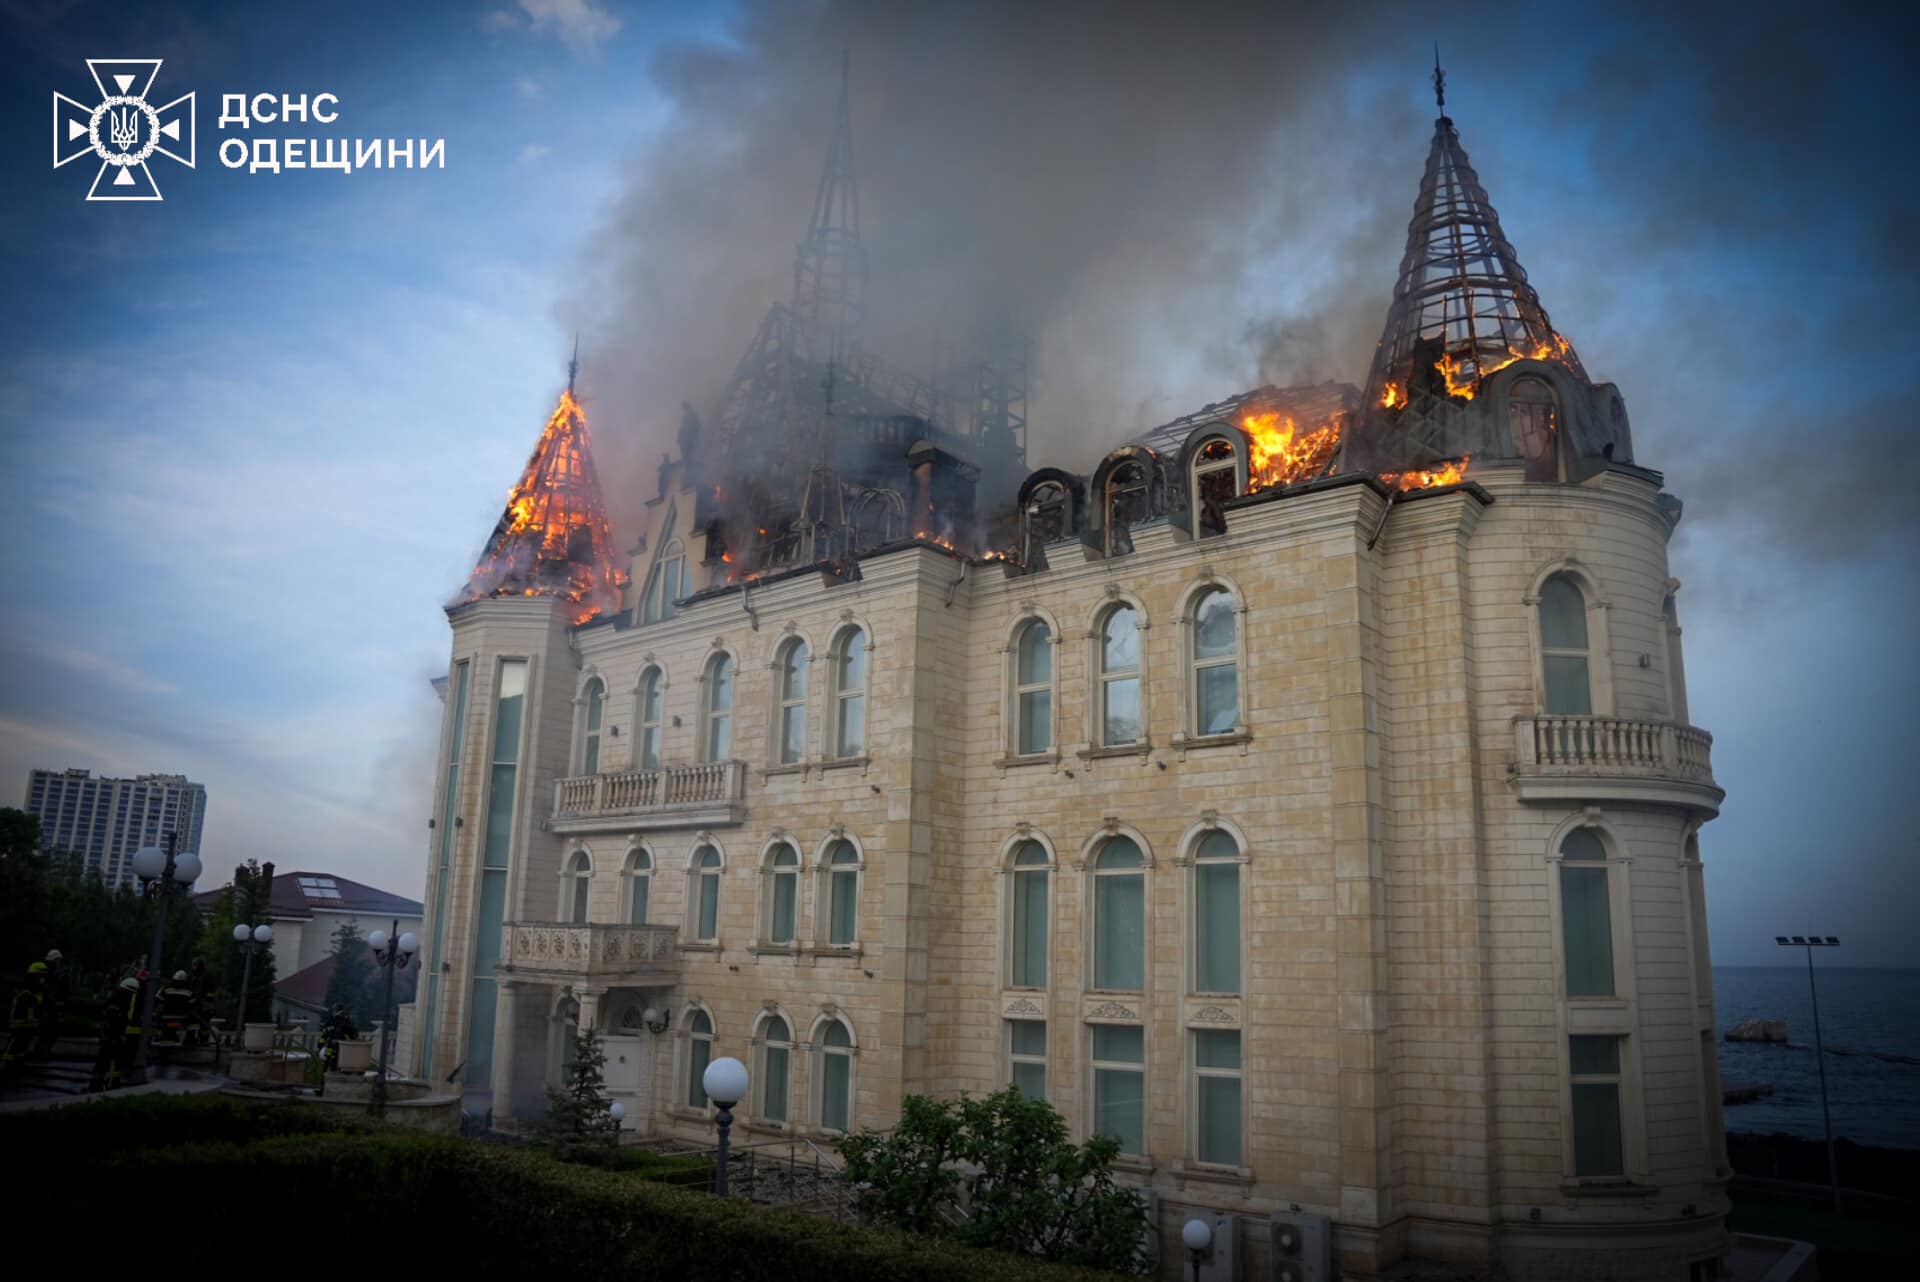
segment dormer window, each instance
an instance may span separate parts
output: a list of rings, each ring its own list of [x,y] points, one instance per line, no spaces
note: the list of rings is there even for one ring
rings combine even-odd
[[[1526,465],[1527,480],[1550,481],[1558,479],[1557,454],[1558,427],[1557,402],[1550,386],[1540,378],[1525,377],[1515,380],[1508,393],[1508,411],[1514,449]]]
[[[1132,552],[1131,526],[1149,515],[1147,468],[1140,461],[1128,461],[1115,466],[1107,478],[1105,502],[1105,553],[1110,556]]]
[[[1233,444],[1228,438],[1216,436],[1204,442],[1194,456],[1192,467],[1192,487],[1191,502],[1195,536],[1225,532],[1224,505],[1238,495],[1238,464]]]

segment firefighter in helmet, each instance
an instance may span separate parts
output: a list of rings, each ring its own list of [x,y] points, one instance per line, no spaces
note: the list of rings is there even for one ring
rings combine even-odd
[[[46,971],[44,997],[40,1029],[32,1054],[34,1059],[47,1059],[51,1057],[53,1046],[68,999],[70,979],[61,949],[49,949],[45,957]]]
[[[98,1030],[99,1048],[89,1084],[89,1091],[111,1090],[118,1085],[137,1050],[139,1034],[140,979],[130,974],[121,980],[105,1001]]]
[[[183,1045],[190,1018],[192,998],[187,972],[183,969],[174,972],[169,982],[160,990],[158,1028],[156,1040],[172,1045]]]
[[[20,1070],[39,1035],[44,1014],[47,965],[43,962],[34,962],[28,968],[25,982],[14,994],[10,1009],[9,1026],[4,1051],[0,1056],[0,1074],[10,1077]]]
[[[214,986],[214,980],[206,965],[205,958],[195,957],[189,969],[187,982],[191,995],[190,1014],[196,1041],[202,1045],[211,1044],[214,1038],[209,1013]]]

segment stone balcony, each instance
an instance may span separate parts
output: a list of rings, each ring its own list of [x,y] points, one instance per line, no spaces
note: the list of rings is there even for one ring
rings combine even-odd
[[[1673,722],[1619,717],[1548,715],[1516,718],[1512,781],[1521,801],[1559,804],[1602,801],[1667,803],[1716,815],[1724,793],[1714,781],[1711,768],[1711,735],[1702,729]]]
[[[732,761],[666,766],[652,770],[626,771],[557,779],[552,814],[546,824],[547,830],[564,834],[673,828],[702,828],[737,825],[745,819],[744,797],[747,768],[744,761]]]
[[[678,973],[678,927],[668,924],[583,924],[539,922],[509,922],[503,927],[501,975],[530,981],[614,986],[660,984],[672,980]]]

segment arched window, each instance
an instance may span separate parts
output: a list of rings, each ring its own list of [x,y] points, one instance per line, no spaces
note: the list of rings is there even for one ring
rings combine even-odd
[[[762,1025],[759,1082],[760,1087],[759,1118],[765,1122],[785,1124],[789,1119],[789,1094],[792,1034],[787,1020],[778,1014],[768,1014]]]
[[[1015,646],[1015,741],[1013,748],[1015,755],[1047,753],[1053,747],[1052,683],[1053,640],[1051,631],[1044,621],[1033,618],[1020,629]]]
[[[1113,1136],[1123,1154],[1145,1154],[1145,1084],[1144,1028],[1138,1025],[1094,1024],[1091,1028],[1091,1061],[1093,1081],[1093,1133]]]
[[[1046,481],[1034,486],[1028,498],[1025,513],[1030,552],[1036,546],[1040,547],[1067,537],[1072,533],[1070,497],[1063,483],[1056,481]]]
[[[1021,843],[1012,860],[1009,936],[1009,982],[1014,987],[1044,988],[1048,986],[1049,890],[1050,867],[1046,850],[1037,842],[1029,840]]]
[[[734,663],[729,655],[722,653],[714,656],[708,663],[705,686],[705,702],[704,761],[717,762],[726,760],[730,754],[732,712],[734,697]]]
[[[1099,631],[1099,681],[1097,742],[1102,746],[1122,746],[1140,742],[1143,737],[1141,719],[1141,659],[1140,614],[1130,606],[1120,605],[1109,610],[1103,618]]]
[[[581,773],[587,775],[598,774],[599,768],[601,731],[604,712],[605,684],[597,677],[588,682],[585,692],[585,713],[583,727],[582,760]]]
[[[824,880],[823,897],[827,910],[823,943],[829,947],[850,948],[857,942],[859,885],[862,866],[859,853],[852,842],[839,838],[829,849],[821,867],[821,875]]]
[[[649,853],[643,848],[636,847],[629,854],[623,872],[626,878],[626,920],[632,924],[647,924],[653,864]]]
[[[1233,442],[1222,435],[1205,440],[1193,457],[1191,505],[1195,520],[1194,534],[1198,535],[1225,532],[1224,504],[1238,496],[1238,462]]]
[[[1236,612],[1231,593],[1219,586],[1205,590],[1193,603],[1191,628],[1192,670],[1191,705],[1194,710],[1193,734],[1199,736],[1232,734],[1239,718]]]
[[[842,633],[836,644],[833,659],[833,723],[832,756],[839,758],[860,757],[866,752],[866,694],[868,670],[868,636],[862,628],[854,627]]]
[[[585,850],[576,850],[569,859],[566,876],[565,910],[569,914],[567,920],[574,924],[584,924],[588,922],[591,884],[591,859]]]
[[[1555,574],[1541,586],[1538,613],[1546,713],[1558,715],[1592,715],[1586,598],[1577,585],[1566,575]]]
[[[820,1121],[823,1128],[844,1132],[850,1129],[854,1046],[850,1031],[842,1021],[835,1019],[827,1024],[822,1035],[819,1051],[820,1103]]]
[[[1125,835],[1109,838],[1102,846],[1094,862],[1094,909],[1093,988],[1105,990],[1140,990],[1144,988],[1146,941],[1145,894],[1145,862],[1139,847]]]
[[[659,770],[660,758],[663,701],[663,678],[660,669],[654,668],[647,671],[642,680],[639,697],[638,766],[640,770]]]
[[[1561,842],[1560,883],[1566,989],[1568,997],[1615,996],[1612,921],[1606,848],[1600,837],[1590,828],[1573,828]]]
[[[1194,987],[1196,992],[1230,994],[1241,992],[1241,851],[1233,835],[1217,828],[1202,837],[1194,852]]]
[[[800,863],[798,853],[790,843],[780,842],[771,848],[767,860],[767,893],[763,936],[768,943],[776,945],[792,945],[796,938],[797,908]]]
[[[805,641],[795,636],[782,645],[776,666],[779,707],[777,721],[778,732],[777,759],[780,764],[793,764],[804,760],[806,741],[806,709],[809,651]]]
[[[1104,546],[1106,555],[1112,556],[1132,552],[1131,526],[1149,516],[1148,474],[1144,464],[1136,459],[1116,465],[1108,475],[1105,496]]]
[[[692,594],[690,573],[683,545],[675,539],[669,542],[647,578],[642,597],[642,624],[673,618],[677,613],[677,601]]]
[[[1557,480],[1557,403],[1551,388],[1544,380],[1534,377],[1522,377],[1514,381],[1508,392],[1508,409],[1514,449],[1525,462],[1527,480]]]
[[[717,941],[718,914],[722,871],[722,860],[718,851],[709,846],[702,846],[696,851],[690,867],[689,901],[693,906],[692,920],[694,926],[693,939],[702,942]]]
[[[712,1057],[714,1027],[710,1016],[703,1010],[695,1009],[688,1021],[688,1045],[686,1090],[684,1097],[691,1108],[704,1109],[708,1103],[703,1081],[705,1071]]]

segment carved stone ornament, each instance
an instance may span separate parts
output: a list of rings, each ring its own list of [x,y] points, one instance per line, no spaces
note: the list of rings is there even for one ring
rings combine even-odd
[[[610,963],[618,963],[623,960],[624,948],[623,932],[606,932],[604,943],[604,959]]]
[[[1209,1005],[1198,1008],[1190,1014],[1190,1023],[1207,1023],[1230,1024],[1237,1022],[1233,1011],[1218,1005]]]
[[[1594,805],[1590,805],[1582,808],[1580,827],[1587,828],[1598,827],[1603,823],[1601,807]]]
[[[1103,816],[1101,828],[1103,833],[1110,837],[1118,835],[1120,830],[1120,821],[1116,815]]]
[[[1203,583],[1214,583],[1218,577],[1217,573],[1211,565],[1202,565],[1196,575],[1196,581]]]
[[[769,834],[770,838],[776,841],[785,839],[788,835],[787,831],[784,827],[776,826],[769,830]]]
[[[1095,1006],[1088,1012],[1089,1018],[1102,1019],[1135,1020],[1140,1017],[1137,1009],[1118,1002],[1106,1001]]]
[[[827,830],[828,836],[832,839],[837,840],[844,839],[846,832],[845,825],[837,822],[830,825]]]
[[[1209,830],[1217,829],[1219,825],[1219,815],[1217,811],[1209,809],[1201,811],[1200,822],[1203,827]]]
[[[1108,583],[1103,590],[1108,599],[1118,599],[1121,594],[1121,589],[1119,585],[1115,583]]]
[[[830,1001],[826,1002],[822,1002],[819,1007],[821,1013],[831,1019],[838,1017],[840,1009],[836,1003]]]
[[[840,611],[838,617],[842,623],[851,623],[854,619],[854,612],[849,608],[845,608]]]
[[[1009,1016],[1023,1015],[1028,1016],[1040,1016],[1044,1014],[1042,1008],[1031,999],[1023,997],[1015,1000],[1006,1006],[1004,1013]]]
[[[777,1001],[773,999],[765,999],[763,1002],[763,1011],[770,1013],[778,1012],[779,1006]]]
[[[1017,835],[1023,839],[1030,838],[1034,830],[1032,825],[1029,821],[1022,820],[1016,821],[1013,826]]]

